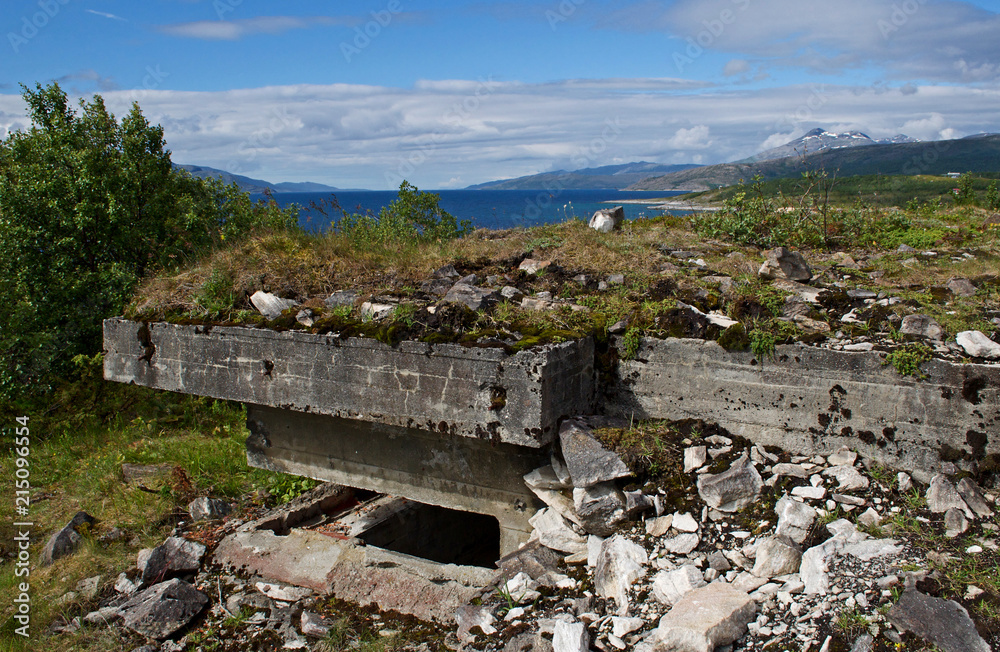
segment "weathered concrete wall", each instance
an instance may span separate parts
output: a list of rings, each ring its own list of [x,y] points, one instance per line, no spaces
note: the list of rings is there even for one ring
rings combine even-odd
[[[155,323],[145,324],[119,319],[104,321],[105,379],[292,410],[427,430],[539,448],[552,441],[559,418],[593,411],[593,342],[590,338],[512,354],[493,348],[470,348],[457,345],[405,342],[394,348],[373,340],[237,327],[205,327]]]
[[[251,405],[248,409],[248,425],[252,433],[247,442],[248,461],[251,466],[295,474],[406,498],[423,503],[495,516],[500,524],[502,554],[512,551],[529,537],[532,528],[528,521],[538,505],[536,496],[523,484],[523,475],[546,463],[548,458],[540,449],[451,436],[442,433]]]
[[[876,460],[909,471],[926,481],[941,464],[940,455],[945,445],[979,458],[988,453],[1000,453],[997,431],[1000,418],[1000,367],[932,360],[922,365],[926,380],[900,375],[876,352],[843,352],[800,345],[778,346],[773,359],[760,360],[750,352],[727,352],[715,342],[683,339],[643,340],[634,359],[620,363],[618,384],[611,388],[607,411],[635,418],[697,418],[718,423],[738,436],[807,454],[828,453],[845,444]]]

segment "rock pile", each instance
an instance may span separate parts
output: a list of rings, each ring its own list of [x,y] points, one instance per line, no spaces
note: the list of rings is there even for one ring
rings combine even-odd
[[[934,596],[950,557],[911,545],[912,528],[940,531],[941,542],[956,540],[969,559],[996,554],[995,497],[967,477],[936,476],[924,491],[908,475],[866,465],[855,452],[843,448],[826,456],[800,457],[718,433],[674,441],[677,473],[668,489],[650,482],[639,488],[623,459],[602,444],[601,429],[616,424],[582,418],[564,421],[548,464],[526,475],[524,480],[545,505],[532,519],[535,530],[528,544],[500,561],[496,583],[456,613],[457,628],[424,625],[422,638],[396,648],[426,652],[444,648],[504,652],[575,652],[625,650],[644,652],[732,652],[746,650],[846,650],[919,649],[920,640],[946,651],[991,649],[962,603]],[[99,577],[81,584],[71,600],[102,595],[99,606],[68,627],[120,627],[146,638],[154,650],[192,649],[192,628],[220,627],[238,616],[240,645],[263,649],[316,649],[333,624],[322,597],[307,589],[212,571],[204,545],[184,538],[181,527],[158,547],[140,552],[136,569],[120,575],[110,590]],[[188,512],[216,519],[229,506],[201,498],[190,505]],[[373,614],[376,630],[392,637],[413,624]],[[963,604],[989,596],[982,587],[969,583]]]

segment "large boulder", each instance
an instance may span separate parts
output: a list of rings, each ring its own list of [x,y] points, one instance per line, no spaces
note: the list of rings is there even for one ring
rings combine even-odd
[[[624,494],[617,488],[613,482],[606,482],[589,487],[575,488],[573,492],[575,512],[581,520],[584,528],[588,533],[604,537],[609,536],[614,533],[615,529],[626,520],[626,502]]]
[[[614,599],[617,606],[619,615],[625,615],[628,611],[629,606],[628,589],[634,581],[646,575],[647,571],[648,556],[644,548],[619,535],[616,535],[603,541],[598,556],[594,578],[595,591],[601,597]]]
[[[142,579],[144,583],[149,584],[160,582],[166,579],[198,571],[207,548],[202,544],[177,537],[169,537],[164,543],[153,549],[142,571]]]
[[[918,338],[936,340],[940,340],[944,332],[940,325],[930,316],[923,314],[914,314],[903,317],[900,329],[900,333],[907,336]]]
[[[746,453],[734,462],[728,470],[718,474],[706,474],[699,477],[697,483],[698,494],[711,507],[724,512],[735,512],[745,507],[755,501],[763,485],[762,479]]]
[[[52,535],[43,549],[41,559],[42,565],[49,565],[55,560],[75,552],[81,540],[81,531],[95,523],[96,519],[85,512],[79,511],[66,526]]]
[[[498,291],[459,282],[454,285],[444,296],[443,301],[451,303],[460,303],[475,311],[487,308],[495,303],[499,300],[500,296]]]
[[[992,340],[980,331],[964,331],[956,334],[956,343],[964,349],[967,354],[973,357],[986,358],[991,359],[1000,358],[1000,345]]]
[[[603,233],[607,233],[616,230],[620,229],[624,221],[624,211],[622,206],[617,206],[612,208],[599,210],[594,213],[588,224],[589,227]]]
[[[590,430],[571,420],[566,420],[560,428],[560,440],[563,458],[568,469],[574,487],[588,487],[631,475],[629,469],[616,454],[605,449],[592,435]]]
[[[931,597],[913,589],[907,589],[887,614],[887,619],[901,631],[909,631],[945,652],[988,652],[992,649],[980,636],[972,620],[963,606],[954,601]]]
[[[765,261],[758,271],[759,277],[767,279],[786,279],[794,281],[809,281],[812,276],[811,270],[805,259],[800,253],[791,251],[784,247],[779,247],[765,252]]]
[[[751,573],[757,577],[770,578],[795,573],[799,571],[802,553],[791,540],[776,536],[764,539],[757,547],[755,563]]]
[[[262,291],[257,291],[249,298],[252,304],[266,319],[274,319],[280,316],[283,311],[298,304],[296,301],[289,299],[284,299],[270,293]]]
[[[189,583],[176,578],[151,587],[135,595],[120,608],[124,615],[124,626],[144,636],[162,640],[168,638],[191,622],[209,602],[208,597]]]
[[[747,625],[753,618],[756,612],[756,604],[748,594],[725,583],[718,582],[690,591],[661,618],[657,629],[634,649],[638,652],[713,652],[716,648],[732,643],[747,631]]]

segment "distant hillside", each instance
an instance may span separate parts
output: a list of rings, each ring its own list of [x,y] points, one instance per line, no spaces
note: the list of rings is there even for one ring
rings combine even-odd
[[[273,193],[296,192],[332,192],[339,189],[323,184],[311,182],[289,182],[273,183],[259,179],[255,179],[206,166],[174,164],[174,168],[179,168],[187,171],[197,178],[217,177],[226,184],[235,183],[244,191],[254,193],[261,193],[268,189]]]
[[[941,141],[888,144],[872,144],[867,146],[830,149],[813,154],[754,162],[738,162],[706,166],[646,179],[629,187],[628,190],[685,191],[702,191],[735,184],[741,180],[749,180],[758,175],[765,180],[788,177],[799,177],[804,171],[823,170],[839,176],[870,175],[914,175],[918,174],[943,175],[949,172],[988,172],[1000,170],[1000,134],[982,134],[961,139]]]
[[[643,161],[624,164],[581,169],[572,171],[561,170],[511,179],[487,182],[470,186],[466,189],[489,189],[493,190],[554,188],[571,189],[623,189],[648,177],[686,170],[697,166],[693,164],[665,165]]]
[[[743,163],[756,162],[818,153],[825,150],[881,144],[895,144],[917,142],[919,141],[903,134],[887,139],[876,140],[859,131],[852,131],[839,133],[829,132],[821,128],[817,128],[808,132],[801,137],[793,140],[781,146],[770,149],[738,162]]]

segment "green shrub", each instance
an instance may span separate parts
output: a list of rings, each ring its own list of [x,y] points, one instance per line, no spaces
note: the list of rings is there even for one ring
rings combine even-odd
[[[404,244],[423,241],[448,240],[461,237],[471,231],[471,223],[468,219],[458,222],[454,216],[439,207],[440,198],[438,194],[422,192],[404,180],[400,186],[396,200],[381,209],[378,215],[369,214],[343,214],[339,224],[339,231],[360,246],[365,246],[390,243],[400,243]]]
[[[146,274],[175,266],[220,244],[259,229],[295,227],[298,211],[280,209],[272,202],[255,203],[235,187],[197,179],[173,169],[160,126],[150,126],[136,104],[120,123],[108,112],[100,95],[80,103],[79,112],[72,109],[64,92],[54,83],[47,87],[22,88],[32,125],[28,130],[13,132],[0,143],[0,302],[0,399],[5,404],[27,395],[42,396],[69,370],[72,357],[101,351],[101,321],[120,312],[140,279]]]

